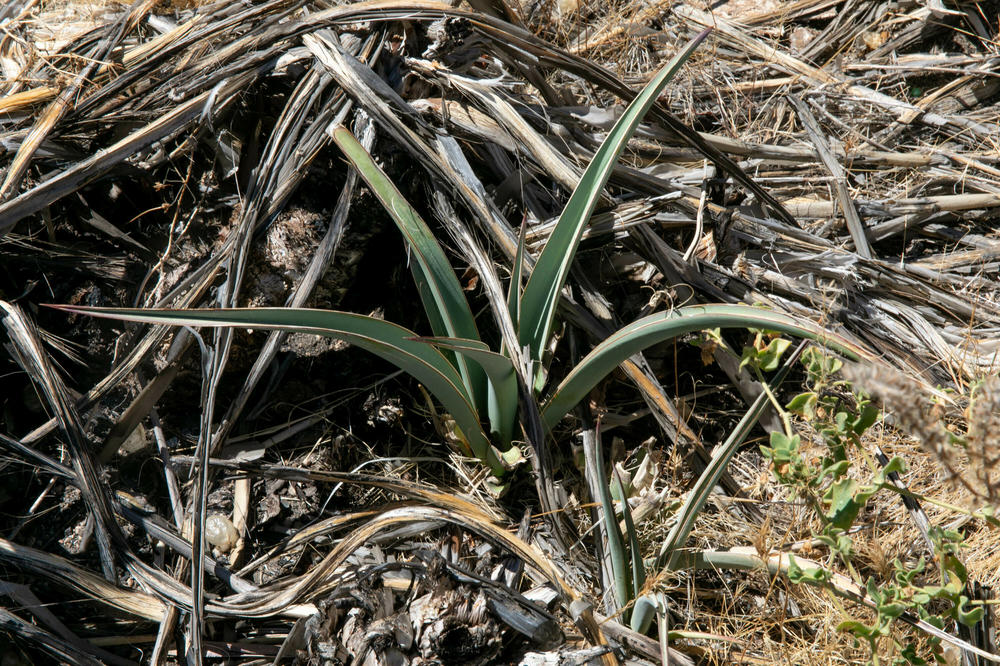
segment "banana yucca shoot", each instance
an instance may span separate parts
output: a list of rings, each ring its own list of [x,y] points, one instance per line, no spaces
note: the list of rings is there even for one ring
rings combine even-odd
[[[635,98],[609,134],[575,188],[522,291],[520,283],[520,261],[512,272],[507,316],[511,316],[520,343],[532,367],[530,376],[521,376],[508,355],[493,351],[480,339],[476,322],[457,276],[431,230],[349,130],[338,126],[333,139],[377,196],[405,238],[411,253],[410,267],[435,337],[427,338],[394,323],[347,312],[293,308],[166,310],[56,306],[69,311],[136,322],[197,326],[238,327],[311,333],[341,339],[386,359],[421,382],[453,418],[470,454],[484,462],[499,477],[519,455],[512,442],[516,432],[520,380],[531,386],[545,427],[551,428],[618,364],[649,346],[688,332],[720,327],[763,328],[818,340],[852,357],[858,352],[851,344],[806,321],[775,312],[742,305],[693,306],[648,316],[624,327],[594,348],[544,399],[542,355],[550,339],[559,298],[583,232],[622,150],[657,96],[710,31],[705,30],[684,47]],[[525,251],[521,240],[517,258]]]

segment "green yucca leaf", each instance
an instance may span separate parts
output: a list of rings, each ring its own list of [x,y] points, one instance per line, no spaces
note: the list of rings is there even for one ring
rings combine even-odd
[[[548,341],[561,291],[567,278],[580,238],[622,151],[635,129],[662,89],[673,77],[711,30],[707,29],[698,35],[668,63],[636,97],[615,125],[597,152],[570,198],[538,259],[524,289],[519,316],[519,337],[521,345],[529,347],[529,359],[539,362]]]
[[[595,473],[600,495],[601,516],[605,529],[608,552],[611,561],[615,596],[619,607],[625,609],[631,597],[631,582],[628,568],[626,564],[626,551],[623,537],[620,531],[614,508],[609,482],[609,478],[604,468],[603,449],[599,423],[595,430]]]
[[[746,305],[707,305],[703,306],[690,306],[648,316],[627,325],[597,345],[565,378],[546,402],[542,411],[543,424],[550,429],[596,385],[624,360],[650,346],[677,336],[696,331],[718,328],[756,328],[770,330],[815,340],[853,359],[869,356],[864,350],[850,342],[810,322],[785,314]]]
[[[520,309],[522,294],[522,279],[524,258],[526,239],[526,223],[522,222],[518,238],[517,246],[512,268],[507,300],[508,309],[515,331],[519,328]]]
[[[413,331],[384,320],[346,312],[298,308],[269,308],[178,310],[95,308],[68,306],[51,306],[59,309],[92,316],[147,323],[198,326],[253,328],[315,334],[344,340],[379,356],[392,363],[418,380],[438,399],[455,421],[469,445],[472,453],[487,464],[497,474],[502,474],[504,467],[480,424],[478,414],[471,402],[457,370],[440,351],[421,341]]]
[[[475,321],[464,292],[452,266],[428,226],[352,133],[344,127],[334,129],[334,141],[355,167],[383,205],[403,235],[416,261],[410,261],[410,267],[433,331],[438,336],[478,340],[480,336]],[[463,358],[447,354],[455,364],[478,412],[485,413],[487,409],[487,389],[485,376],[476,363],[469,363]]]
[[[628,544],[629,562],[630,569],[627,573],[631,586],[629,599],[633,605],[628,614],[631,628],[644,634],[648,626],[649,614],[643,603],[642,590],[646,582],[645,565],[642,557],[640,544],[630,505],[628,501],[628,490],[617,467],[612,462],[612,485],[616,488],[622,503],[622,514],[625,527],[625,538]]]
[[[496,415],[491,414],[491,423],[496,430],[496,434],[505,447],[509,446],[513,438],[517,414],[519,396],[516,372],[511,359],[490,350],[486,344],[478,341],[436,337],[438,338],[420,338],[419,340],[436,347],[451,350],[474,361],[485,370],[490,382],[493,392]]]
[[[632,591],[632,600],[636,600],[640,595],[645,582],[645,571],[637,532],[634,522],[630,505],[628,501],[628,493],[617,468],[613,462],[612,469],[614,477],[614,485],[618,488],[622,503],[622,511],[630,557]]]
[[[658,602],[657,596],[652,595],[640,595],[634,600],[630,624],[631,629],[641,634],[645,634],[653,620],[656,618]]]
[[[676,513],[674,525],[662,545],[656,563],[656,567],[670,566],[678,549],[686,543],[698,515],[714,489],[733,456],[745,440],[770,401],[765,390],[760,394],[722,445],[714,448],[711,460],[692,488],[680,510]],[[789,357],[769,382],[773,393],[782,383],[801,354],[801,348]]]

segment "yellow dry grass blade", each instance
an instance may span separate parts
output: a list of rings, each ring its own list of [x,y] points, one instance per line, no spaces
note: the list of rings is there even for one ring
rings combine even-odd
[[[91,599],[131,615],[157,622],[162,618],[166,608],[162,601],[154,596],[141,592],[118,587],[61,557],[0,538],[0,559],[12,565],[38,574],[46,578],[58,580],[82,593]]]

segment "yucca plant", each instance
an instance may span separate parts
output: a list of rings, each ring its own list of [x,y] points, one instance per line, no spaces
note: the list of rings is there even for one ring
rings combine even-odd
[[[507,311],[522,349],[493,351],[480,339],[477,325],[455,272],[430,229],[350,131],[343,127],[336,128],[333,138],[388,211],[405,238],[412,257],[410,266],[434,335],[430,339],[391,322],[348,312],[291,308],[160,310],[58,306],[70,311],[137,322],[198,326],[240,327],[310,333],[342,339],[386,359],[421,382],[452,417],[469,454],[484,462],[499,478],[521,455],[515,445],[521,396],[528,395],[545,429],[550,429],[620,363],[649,346],[686,333],[713,328],[760,328],[815,339],[854,357],[853,345],[808,322],[780,313],[743,305],[715,305],[686,307],[645,317],[628,325],[601,342],[546,396],[543,355],[549,343],[557,308],[580,238],[623,148],[658,95],[710,31],[706,30],[689,42],[635,98],[604,141],[576,187],[522,290],[521,280],[523,237],[512,272]],[[523,367],[513,359],[525,358]]]

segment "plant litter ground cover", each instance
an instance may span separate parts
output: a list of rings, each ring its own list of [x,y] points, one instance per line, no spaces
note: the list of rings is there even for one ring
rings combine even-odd
[[[6,663],[473,664],[998,664],[994,619],[1000,494],[1000,3],[979,1],[598,2],[261,0],[256,2],[13,0],[0,5],[0,470],[0,648]]]

